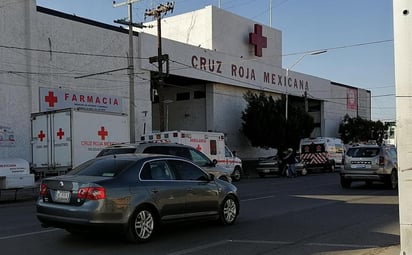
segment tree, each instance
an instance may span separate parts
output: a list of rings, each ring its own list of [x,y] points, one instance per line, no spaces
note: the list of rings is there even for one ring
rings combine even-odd
[[[284,149],[289,147],[297,149],[301,138],[309,137],[314,128],[313,118],[301,107],[290,104],[288,108],[288,119],[285,118],[285,97],[275,101],[271,96],[267,96],[262,92],[259,94],[255,94],[249,91],[244,95],[244,99],[249,103],[242,113],[242,132],[249,140],[254,147],[271,148]]]
[[[352,118],[347,115],[346,114],[343,120],[339,127],[339,132],[342,140],[345,144],[348,143],[366,142],[372,140],[373,140],[380,144],[382,142],[385,132],[388,128],[388,124],[386,122],[385,124],[380,121],[373,121],[364,119],[359,117],[354,117]]]

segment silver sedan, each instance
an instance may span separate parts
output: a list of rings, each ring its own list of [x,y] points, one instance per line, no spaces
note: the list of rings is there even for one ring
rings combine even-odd
[[[43,179],[40,186],[40,195],[37,202],[37,217],[44,227],[53,227],[62,228],[73,234],[86,230],[97,229],[115,229],[123,233],[128,240],[137,243],[147,241],[157,232],[161,223],[172,222],[184,219],[205,218],[217,220],[224,225],[230,225],[234,223],[239,213],[239,201],[236,187],[230,183],[215,178],[190,161],[178,157],[163,155],[137,154],[125,154],[101,157],[90,160],[65,175],[47,178]]]

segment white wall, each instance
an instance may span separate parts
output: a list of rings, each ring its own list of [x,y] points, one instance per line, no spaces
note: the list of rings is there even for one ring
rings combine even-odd
[[[220,52],[225,55],[237,58],[237,61],[253,60],[259,62],[271,65],[278,68],[282,67],[282,34],[280,30],[269,27],[263,25],[263,36],[267,37],[267,48],[263,48],[263,56],[260,58],[254,56],[254,47],[249,44],[249,33],[253,33],[256,22],[218,8],[214,6],[207,6],[202,9],[182,14],[169,17],[167,16],[163,17],[161,21],[162,37],[197,47]],[[157,21],[144,23],[147,25],[154,25],[154,28],[145,28],[140,31],[157,36]]]
[[[36,10],[35,1],[19,0],[11,0],[0,9],[0,46],[10,46],[14,48],[0,47],[0,70],[5,71],[0,73],[0,126],[10,128],[14,131],[15,143],[11,146],[4,147],[4,143],[0,143],[0,158],[19,157],[31,161],[30,128],[30,113],[39,111],[39,87],[60,88],[70,90],[90,92],[99,94],[119,96],[123,98],[124,113],[129,113],[129,81],[126,70],[78,79],[79,76],[127,67],[128,33],[116,32],[114,27],[104,26],[95,23],[87,24],[70,15],[55,15]],[[149,73],[136,68],[135,72],[139,74],[135,77],[136,129],[137,137],[143,132],[144,115],[141,111],[148,111],[148,119],[151,114]],[[147,128],[151,128],[151,119],[149,119]],[[138,45],[138,39],[135,35],[135,45]]]

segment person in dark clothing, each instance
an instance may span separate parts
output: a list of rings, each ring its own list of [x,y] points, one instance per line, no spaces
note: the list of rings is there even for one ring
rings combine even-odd
[[[296,171],[296,155],[293,149],[291,148],[289,148],[287,153],[285,157],[284,158],[285,163],[288,165],[287,170],[288,177],[295,177],[297,176]]]
[[[287,164],[284,158],[285,158],[285,152],[283,150],[279,149],[277,154],[278,158],[278,166],[280,170],[281,176],[287,176],[287,169],[286,164]]]

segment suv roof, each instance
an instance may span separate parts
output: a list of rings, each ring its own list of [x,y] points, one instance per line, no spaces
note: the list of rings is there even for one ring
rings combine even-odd
[[[114,144],[103,149],[99,153],[96,157],[100,157],[108,155],[118,154],[139,153],[159,154],[166,155],[171,155],[181,157],[189,160],[203,168],[208,172],[213,173],[218,179],[222,179],[231,182],[231,172],[228,170],[220,166],[216,166],[216,164],[206,155],[200,151],[191,146],[175,143],[142,142],[143,143],[130,143]]]
[[[112,154],[116,154],[135,153],[142,153],[146,148],[151,147],[154,145],[157,147],[171,147],[169,146],[184,148],[192,148],[191,146],[175,143],[160,143],[146,142],[143,142],[139,143],[128,143],[114,144],[110,146],[106,147],[100,151],[96,157],[99,157]]]

